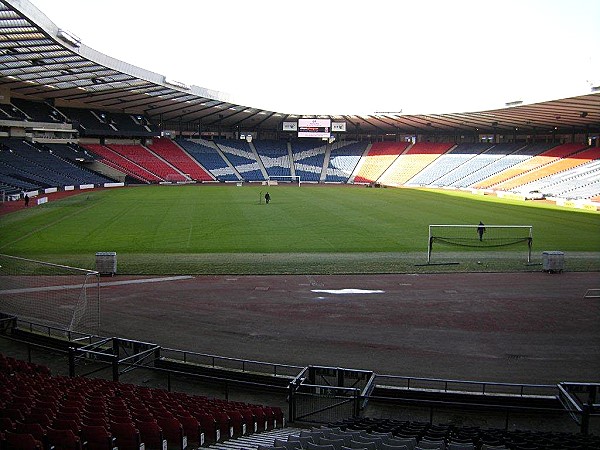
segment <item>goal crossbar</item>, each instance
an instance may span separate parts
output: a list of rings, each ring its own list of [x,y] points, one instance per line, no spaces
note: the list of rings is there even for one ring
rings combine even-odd
[[[471,225],[441,224],[439,225],[429,225],[428,250],[428,263],[431,263],[431,255],[434,243],[438,243],[453,246],[457,246],[479,248],[494,248],[514,245],[522,243],[527,243],[528,253],[527,262],[531,263],[532,235],[532,225]]]
[[[301,187],[301,177],[298,175],[272,175],[267,177],[267,182],[274,181],[279,182],[283,182],[296,184]]]

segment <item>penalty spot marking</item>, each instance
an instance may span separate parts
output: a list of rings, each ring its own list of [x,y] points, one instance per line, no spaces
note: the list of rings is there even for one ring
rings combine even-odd
[[[330,290],[326,289],[315,289],[310,292],[320,293],[335,294],[339,295],[348,294],[367,294],[382,293],[386,292],[382,290],[376,290],[354,289],[334,289]]]

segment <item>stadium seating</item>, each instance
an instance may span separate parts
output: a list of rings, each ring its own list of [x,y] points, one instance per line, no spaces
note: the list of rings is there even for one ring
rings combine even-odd
[[[435,143],[423,142],[414,145],[399,156],[381,178],[381,182],[387,185],[397,186],[404,184],[423,169],[449,150],[455,145],[448,143]]]
[[[66,117],[61,114],[57,109],[44,102],[39,102],[16,98],[12,98],[11,103],[24,113],[29,121],[56,123],[62,123],[66,122]]]
[[[236,169],[245,181],[262,181],[266,179],[262,172],[261,167],[249,143],[243,140],[228,140],[226,141],[216,141],[216,144],[223,154]]]
[[[409,186],[439,186],[438,180],[444,176],[450,173],[474,157],[490,148],[492,144],[460,144],[443,154],[405,183]]]
[[[371,183],[377,181],[385,171],[389,168],[393,161],[409,147],[410,142],[376,142],[371,147],[366,157],[363,157],[363,163],[354,179],[354,183]]]
[[[240,179],[232,166],[225,161],[214,143],[200,139],[194,140],[182,139],[176,141],[183,149],[195,159],[219,181],[239,181]]]
[[[23,121],[27,120],[27,116],[24,112],[20,110],[15,106],[11,104],[0,104],[0,119],[9,120],[14,120]]]
[[[108,144],[107,147],[155,175],[157,175],[161,180],[170,181],[186,181],[186,177],[176,169],[171,166],[141,145]]]
[[[84,148],[102,157],[101,162],[122,172],[132,177],[137,180],[147,183],[163,181],[160,177],[111,149],[105,146],[98,144],[85,144]]]
[[[367,142],[358,142],[348,141],[342,142],[336,141],[331,146],[331,150],[326,171],[325,182],[347,183],[368,146]]]
[[[17,139],[1,139],[0,143],[4,149],[0,151],[0,182],[9,186],[26,190],[86,184],[101,184],[111,180],[84,169],[55,155],[46,149],[39,148],[34,144]]]
[[[600,160],[594,160],[575,167],[546,177],[524,185],[519,188],[524,192],[532,190],[540,191],[547,196],[573,199],[592,198],[600,193]]]
[[[160,134],[157,128],[153,125],[144,117],[139,115],[95,110],[90,110],[68,107],[59,107],[58,110],[72,122],[74,127],[77,128],[81,136],[105,136],[124,137],[135,136],[139,137],[144,136],[155,136]]]
[[[528,160],[542,152],[547,150],[553,146],[553,144],[540,143],[528,145],[522,147],[513,152],[511,150],[512,145],[503,146],[499,144],[492,149],[508,147],[499,158],[494,158],[485,165],[462,179],[453,186],[459,187],[476,187],[481,184],[488,184],[483,181],[490,177],[503,172],[504,170],[522,162]]]
[[[322,174],[325,156],[326,146],[321,140],[309,139],[300,139],[291,141],[291,146],[294,164],[295,174],[301,178],[302,182],[320,182]]]
[[[507,190],[519,184],[511,184],[508,180],[512,179],[514,183],[516,177],[558,160],[559,158],[563,158],[575,152],[583,149],[586,146],[582,144],[563,144],[541,153],[515,165],[493,176],[487,178],[475,186],[479,188],[485,188],[492,187]]]
[[[600,158],[600,149],[594,148],[582,150],[556,160],[524,174],[516,178],[509,183],[504,183],[495,187],[507,190],[515,190],[517,187],[519,191],[524,191],[539,190],[540,187],[545,185],[547,181],[542,181],[547,177],[568,170]]]
[[[469,159],[464,163],[457,167],[453,171],[446,174],[436,180],[436,185],[441,186],[466,187],[480,179],[479,177],[484,178],[493,174],[486,172],[484,174],[478,173],[480,170],[489,166],[507,155],[512,153],[525,146],[524,144],[498,144],[490,147],[486,150]]]
[[[152,144],[148,144],[148,148],[176,168],[182,173],[186,174],[192,180],[203,182],[209,181],[213,181],[213,177],[205,170],[200,165],[197,160],[192,158],[176,144],[172,140],[164,138],[158,138],[153,140]]]
[[[462,450],[489,449],[528,449],[532,450],[551,449],[591,449],[600,447],[600,436],[555,432],[548,432],[486,428],[474,426],[464,426],[382,418],[378,419],[364,417],[335,422],[320,428],[314,428],[311,437],[305,438],[321,443],[322,436],[343,435],[349,432],[358,434],[351,438],[358,444],[373,443],[378,450],[404,447],[409,450],[428,449]],[[298,438],[290,436],[290,441]]]
[[[83,447],[90,449],[138,449],[142,441],[147,449],[162,449],[164,439],[170,447],[181,448],[185,441],[196,444],[203,443],[205,434],[208,442],[222,441],[234,436],[269,430],[283,425],[283,412],[278,408],[224,400],[127,384],[96,378],[52,376],[45,366],[28,363],[0,354],[0,432],[5,434],[4,440],[11,443],[11,448],[37,448],[38,443],[48,442],[56,444],[56,448],[79,449]],[[47,411],[47,414],[33,413],[34,409]],[[14,443],[26,447],[12,447]]]
[[[269,177],[283,176],[287,177],[292,175],[291,170],[291,163],[290,154],[288,149],[288,145],[286,141],[268,140],[260,140],[252,142],[255,148]]]

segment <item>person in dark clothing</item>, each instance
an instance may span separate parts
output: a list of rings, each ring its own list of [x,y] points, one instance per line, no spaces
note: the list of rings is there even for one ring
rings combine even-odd
[[[477,228],[477,232],[479,236],[479,240],[482,241],[483,235],[484,234],[486,230],[484,225],[483,222],[480,221],[480,222]]]
[[[28,207],[29,203],[29,198],[28,194],[25,194],[24,199],[25,208],[26,207]]]
[[[269,193],[267,192],[266,191],[265,198],[264,196],[266,203],[267,204],[269,203],[271,198]]]

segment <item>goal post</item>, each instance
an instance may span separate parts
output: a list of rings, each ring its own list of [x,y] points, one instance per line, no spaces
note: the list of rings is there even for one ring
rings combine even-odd
[[[268,176],[267,180],[267,184],[272,185],[270,184],[287,183],[294,184],[300,187],[301,185],[301,177],[298,175],[277,175],[279,176],[271,175],[273,176]]]
[[[477,249],[489,249],[517,245],[527,245],[527,262],[531,263],[531,257],[533,234],[531,225],[463,225],[441,224],[439,225],[429,225],[428,247],[427,256],[427,262],[430,263],[434,244],[462,247],[469,247]]]
[[[99,273],[95,271],[2,254],[0,254],[0,312],[17,316],[22,319],[56,327],[66,331],[72,331],[88,333],[97,333],[100,325],[100,292]]]

